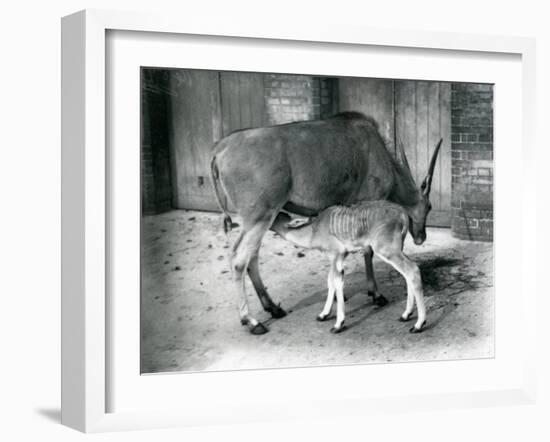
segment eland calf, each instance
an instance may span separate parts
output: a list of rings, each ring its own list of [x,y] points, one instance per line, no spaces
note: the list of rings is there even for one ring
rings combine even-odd
[[[426,315],[420,271],[417,265],[403,253],[403,242],[411,227],[406,210],[399,205],[386,201],[376,201],[374,202],[364,202],[350,206],[332,206],[320,212],[318,216],[304,221],[296,220],[292,221],[290,216],[283,212],[279,213],[272,224],[271,229],[287,240],[302,247],[321,250],[329,254],[331,263],[328,279],[328,293],[324,308],[317,318],[320,322],[326,320],[331,312],[335,296],[337,301],[336,322],[330,332],[338,333],[344,330],[345,311],[343,289],[344,283],[343,278],[344,274],[343,263],[347,255],[352,252],[363,252],[370,247],[377,256],[394,267],[405,278],[407,285],[407,301],[406,308],[399,320],[406,321],[410,320],[416,300],[418,315],[416,323],[410,330],[411,334],[421,332],[426,322]]]

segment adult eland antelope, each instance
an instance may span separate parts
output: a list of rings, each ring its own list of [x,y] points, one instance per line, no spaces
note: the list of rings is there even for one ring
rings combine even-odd
[[[331,332],[338,333],[344,330],[345,313],[343,288],[344,284],[344,260],[349,253],[363,251],[370,247],[376,255],[396,269],[405,278],[407,285],[407,301],[406,308],[400,319],[404,321],[409,321],[416,301],[418,314],[416,324],[410,329],[410,333],[420,333],[426,322],[426,315],[420,271],[417,265],[403,253],[403,242],[411,225],[407,213],[403,207],[388,201],[378,201],[374,202],[362,202],[349,207],[341,206],[332,206],[324,210],[315,218],[293,225],[290,215],[280,212],[272,224],[271,229],[290,242],[305,248],[321,250],[329,255],[331,263],[328,278],[328,292],[324,308],[316,318],[320,321],[325,321],[331,313],[334,297],[337,302],[336,322]]]
[[[240,298],[239,307],[241,323],[248,326],[252,334],[264,334],[268,329],[250,314],[244,283],[244,272],[247,271],[264,309],[277,319],[287,314],[279,305],[275,304],[267,292],[259,273],[258,254],[262,238],[282,209],[303,216],[315,215],[332,205],[349,205],[362,201],[388,200],[403,206],[409,218],[411,234],[416,244],[422,244],[426,239],[425,222],[431,207],[429,197],[434,168],[442,140],[438,144],[432,156],[427,173],[419,189],[415,184],[402,146],[399,145],[397,162],[386,148],[375,121],[358,112],[345,112],[325,120],[308,121],[237,131],[221,139],[214,148],[211,164],[212,181],[218,203],[224,214],[224,229],[230,231],[232,223],[221,194],[229,199],[242,219],[242,229],[232,248],[231,264],[235,286]],[[367,247],[364,254],[367,274],[367,290],[379,306],[388,302],[377,290],[372,267],[373,248]]]

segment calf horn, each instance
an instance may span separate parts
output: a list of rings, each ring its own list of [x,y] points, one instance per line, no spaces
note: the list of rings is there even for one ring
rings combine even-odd
[[[433,177],[433,173],[438,155],[443,139],[441,138],[438,143],[432,156],[429,166],[427,174],[423,181],[421,185],[421,190],[423,195],[429,196],[431,188],[432,179]]]

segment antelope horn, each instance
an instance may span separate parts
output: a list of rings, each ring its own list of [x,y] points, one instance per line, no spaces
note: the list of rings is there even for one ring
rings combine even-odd
[[[427,174],[422,183],[421,186],[422,193],[425,195],[429,195],[431,188],[432,179],[435,166],[438,155],[443,140],[442,137],[439,141],[431,158]]]

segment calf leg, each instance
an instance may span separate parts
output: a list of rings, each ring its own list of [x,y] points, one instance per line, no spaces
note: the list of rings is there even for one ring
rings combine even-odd
[[[401,315],[400,320],[404,322],[409,321],[414,308],[414,294],[410,285],[411,284],[407,284],[407,301],[406,308],[403,314]]]
[[[365,249],[364,256],[365,265],[366,273],[367,291],[369,296],[373,297],[373,303],[379,306],[385,306],[388,302],[386,298],[378,292],[377,284],[376,284],[373,267],[373,251],[370,246]]]
[[[410,329],[411,334],[421,332],[426,322],[426,313],[424,301],[422,284],[420,271],[417,265],[412,261],[401,251],[393,253],[385,253],[382,251],[377,253],[383,260],[387,262],[403,275],[406,280],[408,293],[407,306],[405,311],[401,317],[404,320],[408,319],[414,306],[414,300],[416,302],[418,313],[418,317],[414,327]]]
[[[344,325],[345,317],[345,304],[343,292],[344,284],[344,274],[343,263],[344,257],[341,255],[337,255],[332,264],[331,269],[333,276],[333,281],[337,303],[337,313],[335,325],[333,327],[330,331],[333,333],[339,333],[345,329]]]
[[[278,305],[275,304],[269,295],[260,276],[259,269],[259,250],[251,258],[248,267],[248,273],[256,292],[265,311],[269,312],[273,318],[281,318],[286,316],[286,312]]]
[[[328,290],[326,301],[323,309],[321,313],[317,317],[317,321],[325,321],[331,313],[333,304],[335,297],[334,274],[334,270],[331,262],[331,265],[328,276],[327,280]]]

